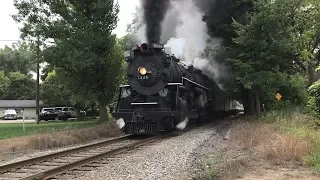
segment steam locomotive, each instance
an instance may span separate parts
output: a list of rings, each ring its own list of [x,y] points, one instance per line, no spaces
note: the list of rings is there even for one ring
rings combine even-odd
[[[153,43],[149,44],[144,43],[140,46],[136,45],[127,54],[126,61],[128,62],[127,73],[128,84],[121,85],[117,102],[113,114],[115,118],[123,120],[123,131],[127,134],[147,134],[162,133],[174,130],[178,127],[183,128],[189,123],[196,123],[214,117],[224,116],[230,107],[230,103],[225,96],[225,92],[221,90],[216,82],[203,74],[201,70],[195,68],[191,65],[186,65],[173,55],[166,53],[163,44],[157,44]]]

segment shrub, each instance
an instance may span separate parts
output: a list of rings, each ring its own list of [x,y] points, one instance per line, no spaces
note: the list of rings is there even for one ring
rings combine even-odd
[[[320,83],[318,82],[316,82],[310,86],[308,90],[309,93],[308,106],[310,109],[311,114],[317,117],[320,117]]]

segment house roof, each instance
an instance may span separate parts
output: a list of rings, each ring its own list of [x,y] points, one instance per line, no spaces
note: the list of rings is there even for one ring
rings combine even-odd
[[[36,107],[36,100],[0,100],[0,107],[3,108],[31,108]],[[40,107],[44,105],[44,104],[41,100],[39,103]]]

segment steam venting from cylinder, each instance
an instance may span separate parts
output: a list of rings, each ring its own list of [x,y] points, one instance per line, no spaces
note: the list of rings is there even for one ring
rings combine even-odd
[[[186,129],[184,128],[186,127],[188,122],[189,122],[189,118],[187,116],[184,121],[181,122],[175,127],[180,130]]]
[[[144,18],[146,25],[146,34],[148,43],[159,43],[161,35],[162,27],[161,25],[164,18],[168,9],[170,4],[169,0],[142,0],[142,3],[144,11]]]
[[[121,119],[118,119],[116,123],[120,130],[121,129],[125,126],[124,118],[123,120],[123,118],[119,118]]]

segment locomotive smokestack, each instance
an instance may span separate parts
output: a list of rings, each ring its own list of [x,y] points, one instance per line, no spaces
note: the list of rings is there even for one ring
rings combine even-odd
[[[149,45],[145,43],[144,43],[140,46],[140,50],[143,52],[147,51],[149,49]]]
[[[169,0],[142,0],[144,11],[144,19],[146,23],[146,34],[148,43],[159,43],[160,41],[161,33],[162,29],[161,24],[169,7]]]

